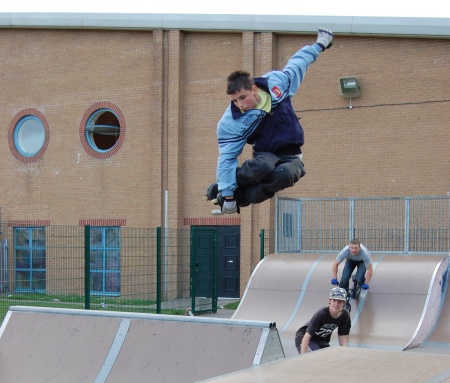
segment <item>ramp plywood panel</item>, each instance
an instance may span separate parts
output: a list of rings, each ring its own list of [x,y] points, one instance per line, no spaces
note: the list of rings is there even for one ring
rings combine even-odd
[[[330,291],[333,286],[331,284],[331,270],[332,264],[336,257],[335,255],[328,255],[325,257],[321,257],[319,262],[314,268],[307,284],[301,304],[296,308],[291,322],[283,325],[279,324],[280,333],[281,339],[290,339],[294,340],[296,331],[308,321],[319,308],[328,305]]]
[[[270,321],[282,325],[288,320],[299,297],[300,290],[293,290],[289,291],[281,290],[270,290],[262,289],[258,290],[254,289],[248,296],[248,300],[245,305],[241,305],[239,311],[233,315],[233,319],[241,319],[254,320],[251,318],[260,318],[256,320]],[[269,303],[271,307],[267,307]]]
[[[223,383],[266,383],[270,382],[289,383],[294,381],[305,382],[331,382],[340,381],[352,383],[358,383],[362,382],[369,383],[427,383],[450,382],[450,356],[418,353],[410,353],[365,349],[360,349],[348,347],[332,347],[265,365],[208,380],[208,382]]]
[[[448,258],[431,256],[386,256],[377,266],[370,285],[370,289],[365,298],[358,321],[352,325],[352,329],[349,340],[352,344],[406,348],[417,346],[429,335],[438,319],[439,311],[443,299],[442,292],[445,274],[448,267]]]
[[[17,383],[43,382],[66,383],[94,382],[113,341],[120,322],[119,318],[102,318],[23,312],[17,312],[13,311],[0,338],[0,382],[8,383],[12,382]]]
[[[106,382],[110,383],[139,382],[145,376],[151,377],[151,381],[158,382],[193,382],[222,374],[247,368],[252,366],[262,333],[262,328],[239,327],[232,323],[228,325],[224,324],[159,321],[150,321],[134,320],[131,325],[119,355]]]
[[[320,259],[327,256],[323,254],[305,254],[295,253],[293,254],[273,254],[263,259],[255,270],[249,282],[240,304],[232,318],[235,319],[258,320],[272,321],[276,322],[278,330],[286,323],[296,310],[296,306],[300,304],[304,294],[305,282],[310,281],[310,275],[320,263]]]
[[[422,347],[427,348],[438,348],[440,352],[450,354],[450,292],[447,285],[446,296],[443,305],[439,318],[438,322],[431,335],[422,345]]]
[[[376,346],[397,347],[401,350],[404,349],[418,328],[422,316],[422,312],[425,302],[425,297],[421,295],[406,296],[401,294],[373,294],[369,293],[363,308],[359,319],[353,326],[348,341],[352,344],[363,346]]]
[[[361,294],[359,301],[352,300],[352,328],[349,339],[351,345],[361,347],[373,347],[399,349],[418,346],[432,331],[437,322],[442,302],[448,264],[448,256],[410,255],[371,255],[375,269],[370,285],[370,290]],[[319,308],[328,305],[328,295],[330,290],[331,266],[337,254],[310,254],[296,253],[268,255],[266,265],[255,270],[247,288],[248,293],[243,296],[238,310],[233,318],[260,320],[269,318],[277,323],[277,327],[284,344],[292,345],[297,329],[307,322]],[[271,294],[266,291],[266,286],[276,287],[277,294]],[[339,267],[338,279],[342,275],[343,263]],[[435,329],[447,331],[442,324]],[[337,342],[337,335],[333,333],[332,341]],[[295,282],[288,278],[294,278]]]
[[[428,341],[439,342],[445,342],[450,343],[450,292],[447,291],[446,297],[439,320],[436,327]]]
[[[157,382],[193,382],[285,358],[278,332],[273,323],[225,320],[209,318],[77,310],[39,308],[33,307],[11,307],[0,329],[0,382],[16,383],[45,382],[80,382],[111,383],[138,382],[150,380]]]

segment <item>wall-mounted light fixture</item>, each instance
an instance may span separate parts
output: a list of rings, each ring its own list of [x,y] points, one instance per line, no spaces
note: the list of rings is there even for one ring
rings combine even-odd
[[[345,77],[340,77],[339,80],[339,95],[344,98],[349,98],[360,97],[361,95],[361,91],[360,80],[358,77],[352,76],[349,76]]]

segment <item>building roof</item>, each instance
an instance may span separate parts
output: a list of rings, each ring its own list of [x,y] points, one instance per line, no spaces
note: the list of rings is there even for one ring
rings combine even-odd
[[[318,27],[325,27],[331,30],[337,35],[381,36],[423,38],[450,38],[450,18],[391,17],[341,16],[246,15],[204,14],[108,13],[0,13],[0,28],[79,29],[139,30],[147,30],[170,29],[197,31],[249,31],[316,34]]]

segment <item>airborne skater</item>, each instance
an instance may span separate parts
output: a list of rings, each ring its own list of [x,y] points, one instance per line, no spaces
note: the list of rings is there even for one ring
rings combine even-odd
[[[316,43],[302,48],[291,57],[282,71],[272,71],[261,77],[252,79],[249,73],[241,70],[231,73],[227,79],[227,92],[231,102],[219,122],[217,128],[219,155],[217,163],[216,181],[207,188],[205,198],[213,203],[221,206],[222,213],[231,214],[240,212],[240,207],[260,203],[271,198],[279,191],[292,186],[306,174],[302,160],[301,147],[304,143],[304,133],[290,101],[298,89],[310,64],[314,63],[321,53],[332,46],[333,33],[321,27],[318,31]],[[253,146],[253,159],[244,161],[238,168],[238,158],[246,143]]]

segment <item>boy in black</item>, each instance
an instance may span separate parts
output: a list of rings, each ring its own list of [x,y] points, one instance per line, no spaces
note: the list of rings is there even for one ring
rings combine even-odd
[[[332,332],[338,327],[338,340],[340,346],[347,346],[347,335],[349,335],[351,325],[351,321],[349,312],[343,309],[346,299],[347,292],[340,287],[336,287],[331,290],[330,294],[328,307],[323,307],[315,313],[311,320],[299,329],[296,334],[295,341],[296,348],[300,354],[312,351],[329,346]]]

